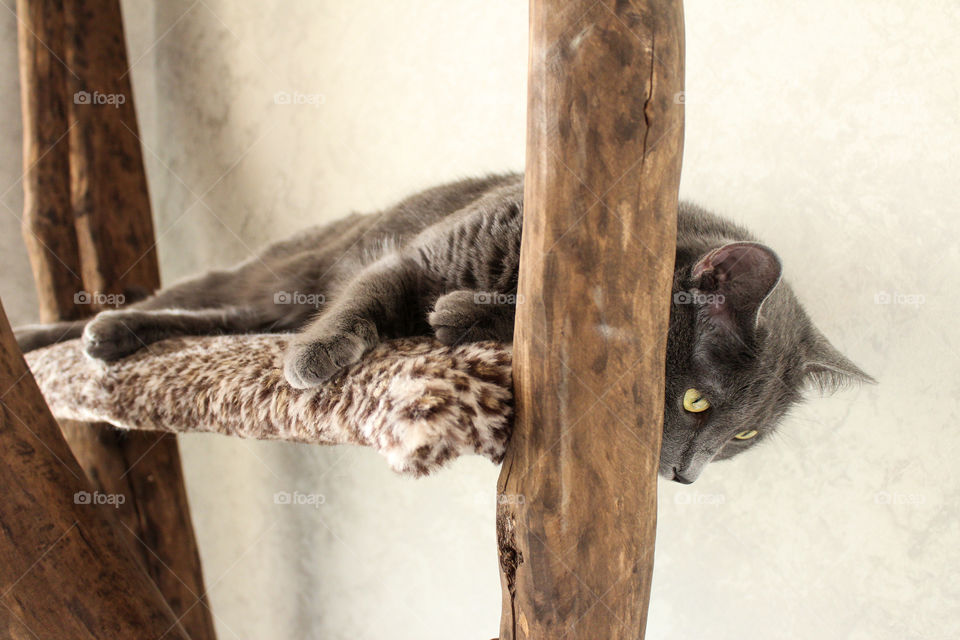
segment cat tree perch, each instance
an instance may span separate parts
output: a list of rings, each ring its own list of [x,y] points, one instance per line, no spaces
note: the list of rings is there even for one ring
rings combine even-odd
[[[240,437],[327,445],[353,444],[371,447],[382,453],[395,471],[416,476],[427,475],[458,455],[481,454],[498,463],[502,460],[510,432],[512,412],[510,347],[494,343],[477,343],[448,347],[428,338],[399,339],[382,344],[359,362],[321,387],[305,390],[293,389],[282,376],[282,356],[289,336],[270,334],[179,338],[163,341],[110,365],[87,358],[76,340],[27,353],[27,360],[51,411],[57,418],[111,423],[124,429],[175,432],[207,432]]]
[[[422,473],[463,452],[504,460],[497,491],[525,500],[498,500],[497,528],[503,598],[500,638],[643,638],[652,569],[664,367],[682,139],[683,24],[680,0],[531,0],[527,175],[517,328],[513,357],[513,434],[506,444],[510,418],[510,352],[489,343],[450,349],[424,338],[385,344],[325,388],[298,393],[285,385],[276,364],[285,336],[245,336],[171,340],[106,367],[83,358],[74,342],[29,354],[31,366],[57,416],[163,431],[200,429],[236,435],[322,443],[348,442],[377,447],[399,471]],[[66,442],[0,315],[0,440],[3,481],[14,495],[0,506],[0,588],[7,594],[0,616],[23,635],[87,638],[215,638],[182,484],[175,438],[167,434],[133,432],[124,440],[92,425],[61,422]],[[153,237],[132,99],[119,109],[85,110],[68,98],[80,90],[130,95],[118,2],[19,0],[25,150],[25,229],[45,320],[73,318],[87,310],[72,303],[75,291],[124,292],[158,287]],[[81,469],[105,491],[128,496],[122,511],[77,507],[72,494],[93,488]],[[201,351],[217,372],[206,376],[193,356]]]

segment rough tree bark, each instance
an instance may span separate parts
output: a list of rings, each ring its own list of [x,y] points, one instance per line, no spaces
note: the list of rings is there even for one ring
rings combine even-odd
[[[83,317],[114,301],[148,293],[160,286],[148,192],[129,77],[120,8],[117,0],[19,0],[21,76],[23,98],[25,183],[24,234],[32,262],[44,321]],[[135,554],[194,640],[212,640],[215,636],[185,492],[176,438],[167,434],[141,433],[121,434],[108,426],[63,421],[61,428],[83,469],[102,492],[126,496],[117,511]]]
[[[652,571],[656,515],[656,481],[662,425],[664,368],[675,245],[676,214],[682,150],[683,22],[681,0],[531,0],[525,212],[514,358],[516,425],[500,477],[497,523],[503,595],[501,638],[603,638],[607,640],[643,638]]]
[[[117,527],[112,505],[99,502],[63,437],[21,355],[0,304],[0,448],[5,458],[0,466],[0,532],[0,633],[11,638],[61,638],[99,640],[157,638],[189,640],[158,588],[141,569],[127,542],[128,535]]]
[[[73,228],[70,194],[67,102],[62,98],[68,72],[60,58],[64,49],[63,3],[17,0],[18,35],[23,135],[24,236],[38,289],[41,322],[80,318],[84,309],[74,304],[74,292],[82,285],[78,268],[79,255],[76,234],[61,231]],[[45,244],[53,238],[54,246]]]

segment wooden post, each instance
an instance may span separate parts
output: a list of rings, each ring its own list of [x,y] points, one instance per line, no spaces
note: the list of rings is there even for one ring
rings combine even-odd
[[[60,59],[64,49],[64,29],[61,1],[18,0],[17,7],[23,137],[24,237],[37,285],[41,322],[80,318],[85,310],[74,303],[74,294],[82,285],[79,272],[79,252],[75,233],[62,232],[74,228],[70,202],[70,187],[67,103],[63,98],[67,70]]]
[[[531,0],[528,132],[524,221],[514,358],[516,425],[500,476],[497,524],[503,594],[501,639],[643,638],[652,570],[656,515],[656,481],[662,425],[665,354],[674,259],[677,203],[682,150],[683,24],[681,0]]]
[[[65,0],[66,31],[70,36],[64,60],[73,73],[66,76],[69,119],[77,124],[70,131],[71,196],[82,264],[84,285],[97,292],[131,295],[150,292],[159,287],[160,280],[149,195],[130,80],[119,0]]]
[[[126,540],[129,536],[117,528],[116,519],[110,516],[114,496],[97,497],[62,436],[22,358],[0,304],[0,445],[4,458],[0,468],[0,559],[0,627],[6,631],[5,638],[62,638],[98,640],[153,638],[189,640],[157,587],[141,569]]]
[[[151,292],[160,285],[149,199],[130,84],[119,0],[18,0],[24,123],[25,203],[23,225],[45,321],[83,317],[103,307],[96,302],[114,302]],[[117,511],[135,554],[194,640],[211,640],[216,637],[206,597],[175,437],[168,434],[142,433],[121,434],[109,426],[64,421],[60,426],[80,464],[101,491],[126,496]],[[50,277],[65,271],[72,277]],[[39,42],[48,33],[57,38]],[[60,140],[51,150],[50,140]]]

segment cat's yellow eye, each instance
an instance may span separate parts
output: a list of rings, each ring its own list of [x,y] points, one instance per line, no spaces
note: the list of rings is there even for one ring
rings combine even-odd
[[[696,388],[690,388],[684,393],[683,403],[684,409],[689,412],[697,413],[705,411],[711,406],[709,402]]]
[[[735,435],[733,439],[742,440],[746,440],[750,439],[754,437],[758,434],[758,430],[745,430]]]

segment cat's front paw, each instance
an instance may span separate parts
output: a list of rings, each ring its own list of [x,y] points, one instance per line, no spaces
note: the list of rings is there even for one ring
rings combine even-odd
[[[371,339],[369,331],[332,333],[324,336],[298,339],[289,345],[284,356],[284,376],[291,386],[298,389],[306,389],[320,385],[345,368],[359,361],[363,355],[376,345],[375,328]]]
[[[435,304],[433,311],[429,313],[427,318],[438,340],[446,345],[452,345],[489,340],[509,340],[509,336],[504,336],[503,326],[508,319],[500,305],[492,304],[496,294],[469,290],[457,290],[441,296]],[[512,327],[512,318],[508,322]]]
[[[82,336],[82,342],[85,353],[92,358],[107,361],[114,361],[130,355],[146,345],[138,336],[136,316],[129,311],[104,311],[92,319],[85,327]]]

